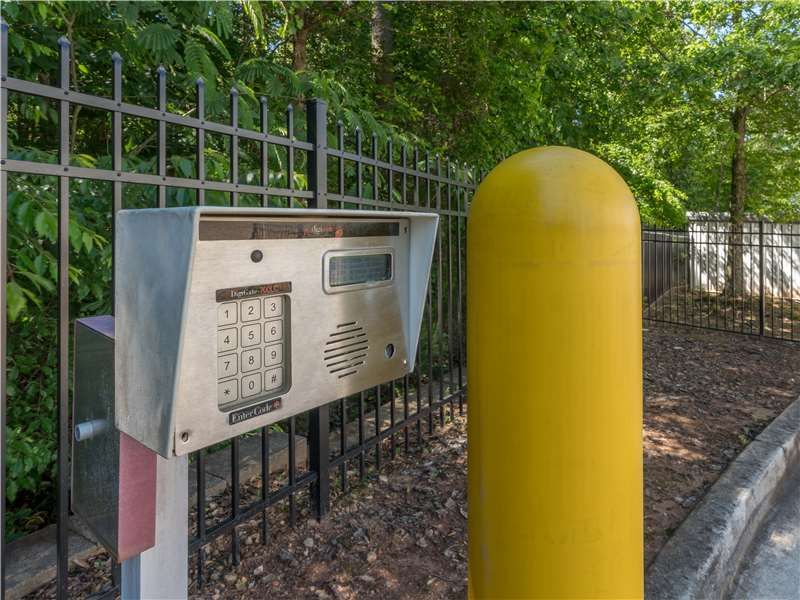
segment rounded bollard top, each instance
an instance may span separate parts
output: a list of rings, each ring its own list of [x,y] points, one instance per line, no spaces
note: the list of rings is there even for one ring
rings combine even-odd
[[[610,165],[590,153],[573,148],[558,146],[547,146],[522,151],[504,160],[491,171],[479,186],[470,208],[470,220],[473,224],[487,218],[516,222],[520,219],[544,225],[571,224],[580,228],[632,227],[639,232],[639,213],[634,197],[624,180]]]

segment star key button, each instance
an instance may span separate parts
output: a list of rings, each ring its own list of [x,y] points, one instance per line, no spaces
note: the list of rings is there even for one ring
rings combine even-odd
[[[226,404],[238,400],[238,383],[236,379],[225,381],[218,383],[218,404]]]

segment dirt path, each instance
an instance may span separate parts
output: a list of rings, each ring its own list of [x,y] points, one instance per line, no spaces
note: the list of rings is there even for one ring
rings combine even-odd
[[[330,516],[320,524],[309,518],[305,497],[298,500],[301,511],[296,529],[289,528],[282,507],[271,510],[271,530],[267,545],[260,545],[258,521],[240,528],[242,563],[235,569],[230,564],[230,538],[224,536],[207,549],[207,584],[201,592],[194,587],[189,592],[194,598],[348,599],[414,599],[465,598],[466,590],[466,418],[456,417],[446,428],[433,434],[419,451],[386,463],[382,472],[334,501]],[[658,326],[645,331],[645,544],[648,563],[728,464],[800,391],[800,346],[772,340],[699,330]],[[108,585],[108,558],[103,555],[72,569],[70,597],[84,597]],[[227,495],[215,500],[215,510],[227,510]],[[53,585],[40,591],[35,597],[53,597]],[[258,480],[247,483],[243,496],[258,488]]]

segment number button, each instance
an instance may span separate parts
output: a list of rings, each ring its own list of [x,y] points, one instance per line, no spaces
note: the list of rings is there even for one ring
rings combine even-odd
[[[282,344],[273,344],[275,345],[267,346],[264,350],[264,366],[266,367],[276,365],[282,363]]]
[[[261,392],[261,373],[255,373],[255,374],[244,376],[241,381],[241,390],[243,398],[253,396]]]
[[[261,301],[258,299],[252,299],[250,300],[242,301],[241,306],[241,321],[245,322],[257,320],[261,319]]]
[[[261,342],[261,328],[259,324],[254,324],[241,327],[241,343],[242,347],[248,347],[260,344]]]
[[[230,354],[218,357],[218,378],[225,378],[234,375],[238,373],[237,358],[237,354]]]
[[[237,347],[237,330],[233,327],[228,329],[223,329],[218,331],[218,352],[223,352],[236,349]]]
[[[241,353],[241,366],[242,372],[247,372],[257,370],[261,368],[261,351],[260,347],[255,349],[246,351]]]
[[[224,303],[218,306],[218,326],[235,324],[237,320],[237,307],[236,303]]]
[[[264,314],[265,318],[277,317],[282,315],[282,310],[283,298],[279,296],[277,297],[269,297],[264,300]]]
[[[279,320],[265,322],[264,330],[264,341],[265,343],[277,341],[282,339],[282,335],[283,323]]]
[[[231,380],[225,381],[218,384],[218,403],[221,404],[232,402],[238,399],[238,382],[235,378]]]
[[[282,383],[282,369],[281,367],[269,370],[264,373],[264,390],[267,391],[273,390],[281,387]]]

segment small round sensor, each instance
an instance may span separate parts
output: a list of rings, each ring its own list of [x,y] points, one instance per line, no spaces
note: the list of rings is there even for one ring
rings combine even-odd
[[[263,254],[261,250],[254,250],[251,254],[250,256],[251,260],[255,263],[261,262],[263,258]]]

